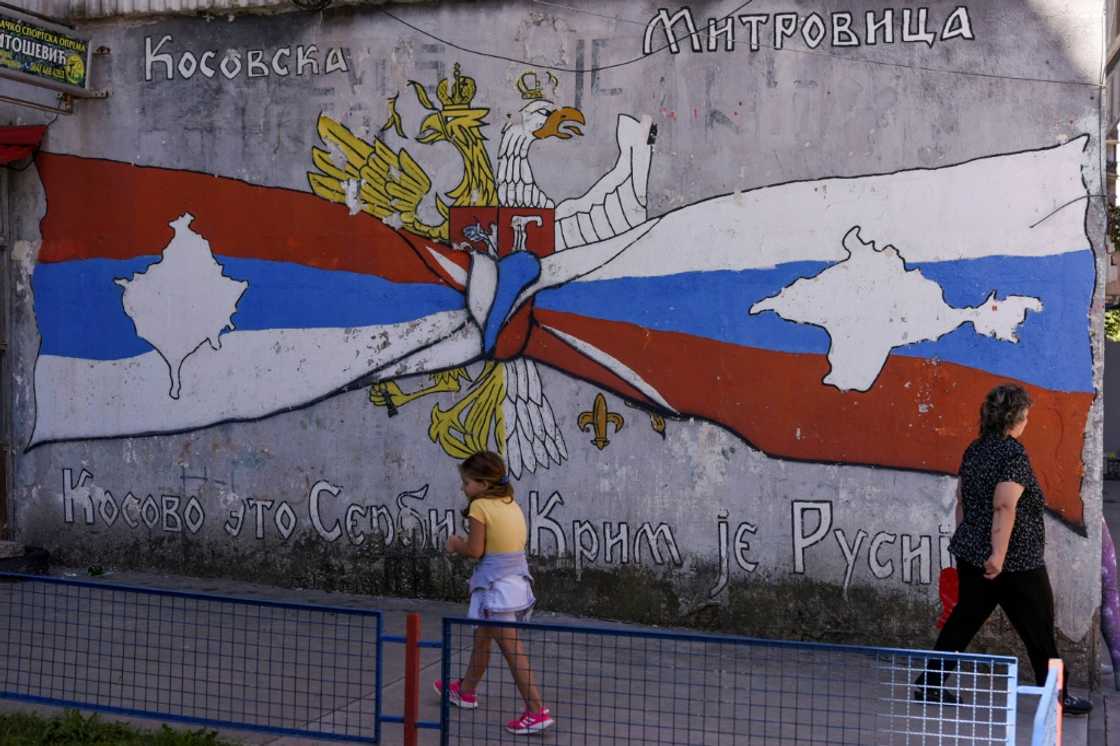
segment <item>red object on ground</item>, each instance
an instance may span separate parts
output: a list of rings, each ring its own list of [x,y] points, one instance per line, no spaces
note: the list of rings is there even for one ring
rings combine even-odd
[[[416,613],[409,613],[406,622],[405,670],[404,729],[404,746],[416,746],[418,739],[417,723],[419,708],[419,694],[420,660],[419,647],[421,632],[421,622],[420,615]]]
[[[47,125],[39,125],[35,126],[22,126],[0,127],[0,164],[5,164],[22,159],[31,155],[38,147],[47,129]]]
[[[939,576],[939,593],[943,610],[936,624],[939,629],[943,627],[958,602],[959,594],[959,577],[956,568],[950,567],[942,570]]]

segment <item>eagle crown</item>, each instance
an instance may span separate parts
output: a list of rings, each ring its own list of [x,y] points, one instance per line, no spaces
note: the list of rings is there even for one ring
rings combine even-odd
[[[543,86],[538,75],[532,71],[527,71],[520,76],[517,83],[517,88],[524,100],[544,99]],[[559,84],[559,80],[550,72],[546,72],[547,80],[552,87],[554,94]]]
[[[453,109],[464,109],[469,108],[478,89],[475,80],[468,76],[460,74],[460,65],[456,62],[453,68],[453,83],[449,83],[448,79],[441,79],[437,86],[437,96],[443,106],[444,110]]]

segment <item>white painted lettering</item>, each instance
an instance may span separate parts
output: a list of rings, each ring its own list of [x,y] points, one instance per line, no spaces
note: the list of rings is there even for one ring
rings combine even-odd
[[[320,505],[321,494],[326,493],[336,498],[342,490],[341,486],[337,487],[324,480],[320,480],[313,485],[309,494],[308,503],[310,518],[313,527],[323,538],[330,542],[336,541],[342,535],[342,529],[339,525],[339,521],[335,521],[331,528],[327,529],[322,520]]]
[[[274,72],[280,76],[289,76],[289,69],[286,64],[281,65],[280,61],[281,57],[286,58],[290,58],[291,54],[290,48],[283,47],[277,50],[273,55],[271,61],[271,66]]]
[[[178,495],[161,495],[161,504],[162,530],[166,532],[177,533],[182,533],[182,522],[178,512],[181,499]]]
[[[196,71],[197,67],[197,61],[194,55],[190,51],[186,51],[180,58],[178,65],[178,70],[181,77],[185,79],[190,79]]]
[[[207,63],[215,57],[215,52],[211,50],[206,50],[201,56],[199,62],[199,68],[204,76],[208,78],[213,78],[215,74],[214,68]]]
[[[843,529],[837,529],[833,532],[846,562],[846,567],[842,590],[843,597],[846,599],[858,554],[864,540],[868,535],[866,531],[862,529],[858,530],[851,546],[848,543]]]
[[[220,69],[222,73],[226,78],[231,80],[241,72],[242,64],[239,53],[235,51],[231,51],[222,60],[220,64]]]
[[[577,578],[579,577],[585,564],[593,563],[598,559],[599,551],[599,538],[592,522],[575,520],[573,524],[573,534],[574,562]],[[584,540],[585,536],[589,540],[586,544]]]
[[[160,510],[152,494],[148,494],[140,509],[140,516],[144,523],[149,529],[153,529],[160,520]]]
[[[725,51],[733,51],[735,45],[734,28],[734,19],[729,17],[721,20],[713,19],[709,19],[708,24],[708,51],[714,52],[719,50],[719,38],[723,37]]]
[[[883,33],[883,43],[889,44],[894,43],[894,9],[884,9],[882,19],[876,19],[876,15],[874,11],[867,11],[865,17],[866,30],[865,37],[865,43],[868,45],[877,45],[880,31]]]
[[[297,524],[297,519],[294,511],[287,501],[282,501],[274,515],[274,523],[283,540],[287,540],[291,536]]]
[[[958,6],[946,20],[942,28],[940,39],[943,41],[955,38],[963,38],[969,40],[974,40],[975,38],[971,25],[971,21],[967,7],[963,6]]]
[[[82,506],[86,525],[94,524],[94,508],[89,489],[85,486],[93,477],[92,473],[83,468],[79,473],[77,480],[73,480],[71,468],[63,468],[63,497],[64,519],[65,523],[74,523],[74,499],[84,499]]]
[[[618,548],[619,564],[625,565],[629,563],[630,530],[627,522],[619,522],[616,532],[612,532],[612,524],[606,520],[603,524],[604,542],[604,562],[609,563],[615,563],[615,549]]]
[[[255,531],[255,538],[260,539],[264,539],[264,511],[270,510],[275,502],[271,500],[257,500],[249,497],[246,502],[249,508],[254,511]]]
[[[879,557],[880,548],[885,544],[895,544],[897,537],[895,533],[880,531],[873,537],[869,547],[868,562],[869,568],[873,576],[881,580],[889,578],[894,572],[893,560],[888,558],[886,562],[882,562]]]
[[[329,48],[327,54],[325,63],[324,74],[329,74],[333,72],[348,72],[349,70],[344,52],[341,48]]]
[[[760,47],[759,36],[759,26],[768,22],[769,18],[769,14],[744,14],[737,17],[741,23],[749,28],[749,47],[751,51],[758,51]]]
[[[918,583],[928,585],[931,581],[931,541],[929,536],[925,535],[919,536],[917,546],[914,545],[914,537],[903,533],[901,551],[902,581],[909,584],[915,583],[913,567],[915,560],[918,564]]]
[[[818,13],[814,12],[807,17],[802,24],[801,31],[802,36],[807,46],[811,49],[815,49],[820,45],[826,34],[825,24],[822,17]]]
[[[842,47],[849,46],[856,47],[860,46],[860,41],[856,33],[854,33],[851,27],[854,18],[850,12],[835,12],[831,14],[832,28],[832,42],[833,46]]]
[[[750,543],[746,538],[746,534],[757,535],[757,526],[748,522],[739,523],[734,538],[733,553],[739,568],[747,572],[754,572],[758,566],[758,562],[752,561],[748,559],[746,553],[750,551]]]
[[[173,59],[170,53],[160,52],[164,44],[172,40],[172,35],[164,35],[153,50],[151,37],[145,37],[145,80],[150,82],[153,78],[153,65],[158,62],[164,65],[167,80],[173,79]]]
[[[191,496],[188,501],[184,513],[184,518],[188,531],[192,534],[197,534],[203,525],[205,520],[205,513],[196,496]]]
[[[927,27],[927,21],[928,9],[923,7],[918,9],[916,29],[912,21],[913,11],[908,8],[902,10],[902,31],[901,38],[904,43],[924,42],[932,48],[936,37]]]
[[[784,41],[792,36],[796,33],[798,22],[798,15],[795,13],[779,13],[774,15],[774,49],[780,50],[784,48]]]
[[[317,58],[318,50],[317,46],[313,44],[306,47],[300,44],[297,48],[297,75],[303,76],[305,67],[311,67],[313,74],[319,74],[319,63]]]
[[[659,10],[657,15],[647,24],[643,41],[643,55],[650,55],[653,51],[652,42],[653,36],[659,24],[663,31],[671,54],[678,54],[680,50],[679,42],[673,32],[673,26],[680,21],[683,21],[687,29],[691,47],[694,52],[702,52],[703,49],[690,8],[686,7],[680,10],[670,18],[668,10],[663,8]]]
[[[550,517],[551,512],[559,505],[563,505],[564,501],[559,492],[555,491],[550,495],[543,508],[539,508],[539,493],[535,490],[531,490],[529,496],[528,526],[529,540],[529,553],[538,556],[543,556],[543,546],[540,534],[545,530],[553,536],[558,557],[567,554],[566,539],[562,528],[558,522]]]
[[[134,529],[139,527],[141,511],[140,506],[140,501],[132,492],[128,492],[121,503],[121,514],[122,518],[129,527]],[[130,501],[135,504],[135,514],[131,516],[128,510]]]
[[[634,536],[632,554],[636,563],[640,563],[641,553],[641,540],[645,536],[651,558],[658,565],[664,564],[665,560],[657,541],[659,538],[666,543],[666,547],[675,566],[681,566],[683,563],[670,527],[665,523],[661,523],[654,529],[651,523],[647,522],[641,525]]]
[[[828,501],[811,501],[795,500],[792,504],[794,570],[795,574],[805,574],[805,561],[804,554],[806,549],[820,542],[827,536],[832,524],[832,504]],[[811,511],[817,512],[818,518],[818,525],[810,534],[805,534],[805,514]]]
[[[264,61],[264,54],[263,50],[256,49],[247,51],[247,59],[246,61],[247,69],[248,78],[267,77],[269,73],[268,67]]]

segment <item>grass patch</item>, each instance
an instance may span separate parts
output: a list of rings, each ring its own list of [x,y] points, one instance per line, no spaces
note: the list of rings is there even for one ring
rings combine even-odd
[[[233,742],[218,739],[216,732],[203,729],[192,731],[178,731],[164,725],[158,730],[141,730],[121,723],[104,721],[96,715],[84,716],[78,711],[68,710],[64,714],[52,717],[23,712],[0,714],[0,744],[6,746],[234,746]]]

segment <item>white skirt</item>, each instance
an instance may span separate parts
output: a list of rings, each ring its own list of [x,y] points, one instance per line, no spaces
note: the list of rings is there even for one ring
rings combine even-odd
[[[522,576],[509,576],[496,581],[487,588],[476,589],[471,595],[468,617],[472,619],[504,621],[527,621],[531,613],[535,600],[529,580]]]

